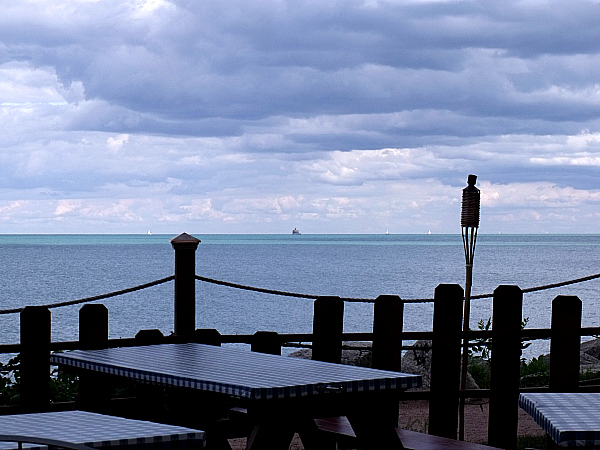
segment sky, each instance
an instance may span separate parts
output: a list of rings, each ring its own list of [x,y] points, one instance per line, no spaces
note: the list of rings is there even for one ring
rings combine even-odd
[[[460,233],[461,194],[469,174],[476,174],[481,196],[480,233],[600,233],[600,0],[526,1],[452,0],[228,0],[224,2],[187,0],[15,0],[3,2],[0,20],[0,233],[289,233],[296,227],[303,233]]]

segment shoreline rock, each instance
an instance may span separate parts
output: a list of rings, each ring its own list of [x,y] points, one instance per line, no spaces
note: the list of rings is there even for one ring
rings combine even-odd
[[[343,350],[342,348],[341,363],[343,364],[367,367],[371,367],[371,343],[367,342],[356,342],[346,341],[342,344]],[[289,357],[296,357],[304,359],[312,359],[312,349],[301,349],[290,354]],[[361,349],[344,349],[344,347],[357,347]]]
[[[431,353],[431,340],[420,340],[412,344],[416,347],[422,347],[422,350],[416,349],[406,351],[402,358],[402,371],[408,373],[421,375],[423,379],[423,387],[416,390],[428,390],[430,385]],[[582,342],[580,346],[580,373],[592,372],[596,374],[600,374],[600,338],[595,338],[590,340]],[[342,364],[354,365],[366,367],[371,367],[371,344],[367,342],[344,342],[343,347],[355,347],[354,349],[342,349]],[[312,356],[312,349],[301,349],[290,354],[289,356],[310,359]],[[479,389],[479,387],[469,372],[467,378],[467,389]],[[550,360],[550,354],[539,356],[546,358],[549,363]]]

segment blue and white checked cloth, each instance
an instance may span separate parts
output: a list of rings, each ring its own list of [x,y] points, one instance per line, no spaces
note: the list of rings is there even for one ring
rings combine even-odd
[[[51,355],[51,363],[70,366],[167,386],[183,387],[220,393],[254,400],[302,397],[324,394],[331,388],[337,392],[385,391],[391,392],[421,386],[422,376],[375,369],[287,357],[200,344],[188,343],[116,348],[97,350],[79,350]]]
[[[537,423],[549,434],[559,447],[569,447],[600,446],[600,393],[529,393],[520,395],[519,406],[532,416]]]
[[[0,435],[18,435],[59,440],[107,450],[168,450],[199,449],[204,446],[205,438],[205,432],[183,427],[122,418],[81,411],[63,411],[56,412],[0,416]],[[16,449],[19,444],[10,442],[0,442],[0,449]],[[23,444],[23,448],[34,449],[44,449],[47,447],[34,444]]]

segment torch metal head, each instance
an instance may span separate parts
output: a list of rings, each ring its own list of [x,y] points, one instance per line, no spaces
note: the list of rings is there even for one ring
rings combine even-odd
[[[463,189],[462,198],[461,225],[463,227],[479,227],[480,211],[480,190],[475,187],[477,176],[471,174],[468,178],[468,186]]]

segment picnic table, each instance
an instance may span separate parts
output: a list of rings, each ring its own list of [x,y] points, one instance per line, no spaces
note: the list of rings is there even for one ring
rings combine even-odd
[[[421,386],[421,377],[416,375],[252,352],[233,348],[190,343],[186,344],[167,344],[95,350],[82,350],[52,355],[51,363],[132,379],[161,386],[170,386],[208,392],[239,403],[246,409],[252,429],[248,442],[248,450],[263,448],[272,449],[287,448],[295,431],[299,433],[305,447],[317,446],[319,439],[314,419],[320,417],[347,416],[358,438],[372,448],[403,448],[395,429],[398,421],[398,402],[400,393],[406,389]],[[211,445],[211,432],[207,430],[207,444]]]
[[[535,420],[546,432],[559,447],[592,447],[600,446],[600,393],[521,393],[519,400],[519,406],[532,416]]]
[[[60,441],[71,444],[96,448],[126,450],[168,450],[199,449],[204,447],[205,432],[183,427],[122,418],[76,410],[71,411],[10,415],[0,415],[0,450],[20,448],[18,442],[23,442],[22,448],[47,449],[47,445],[41,445],[35,441]],[[1,439],[16,437],[13,442]]]

